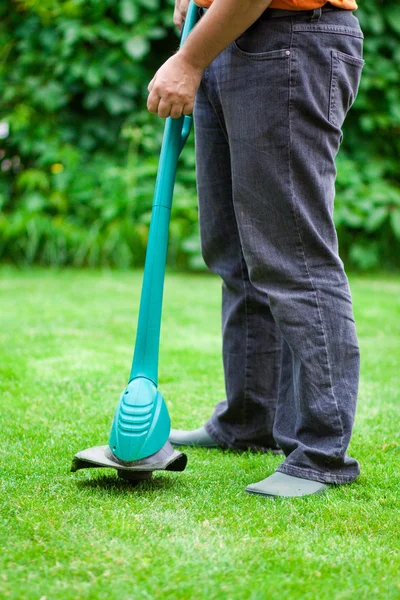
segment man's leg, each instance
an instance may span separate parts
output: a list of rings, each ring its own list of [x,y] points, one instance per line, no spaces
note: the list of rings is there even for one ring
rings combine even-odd
[[[210,76],[213,93],[222,108],[230,146],[233,189],[233,201],[243,252],[251,282],[261,296],[268,298],[272,314],[287,344],[292,364],[292,378],[282,383],[274,431],[275,438],[287,457],[278,471],[291,476],[327,483],[348,483],[359,475],[359,464],[346,453],[354,423],[359,372],[359,353],[348,283],[338,252],[336,234],[332,218],[336,172],[334,160],[341,141],[341,127],[345,114],[356,93],[360,75],[362,42],[357,19],[349,11],[326,12],[319,23],[311,23],[308,16],[261,20],[212,62]],[[263,332],[254,330],[255,335],[261,337]]]
[[[278,389],[281,339],[271,314],[266,295],[259,292],[250,284],[246,264],[243,258],[232,200],[230,153],[222,117],[216,113],[207,95],[207,70],[197,95],[194,111],[196,151],[196,163],[202,255],[208,267],[222,278],[222,312],[223,358],[226,392],[226,399],[216,405],[213,415],[206,425],[206,430],[221,446],[240,449],[250,448],[262,450],[277,448],[272,433]]]

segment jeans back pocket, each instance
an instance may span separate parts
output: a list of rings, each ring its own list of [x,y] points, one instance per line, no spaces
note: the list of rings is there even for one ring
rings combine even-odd
[[[348,112],[354,102],[357,95],[361,77],[362,70],[365,63],[364,59],[336,50],[331,50],[331,72],[330,93],[329,112],[328,119],[334,125],[341,128]]]

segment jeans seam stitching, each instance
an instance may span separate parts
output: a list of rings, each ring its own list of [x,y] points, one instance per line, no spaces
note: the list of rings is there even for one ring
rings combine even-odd
[[[317,291],[309,270],[305,252],[304,245],[297,216],[296,209],[292,172],[292,113],[291,109],[292,103],[292,60],[293,53],[291,50],[291,56],[289,62],[289,87],[288,108],[289,152],[289,177],[290,193],[293,209],[295,224],[299,238],[302,256],[307,275],[314,293],[317,307],[321,330],[323,335],[330,387],[332,397],[336,407],[337,417],[341,431],[341,435],[339,448],[336,452],[338,457],[341,455],[344,437],[344,429],[342,419],[340,414],[339,407],[333,388],[331,368],[328,351],[326,334],[323,323]],[[293,25],[292,32],[293,34]]]
[[[336,99],[337,77],[337,72],[336,57],[333,50],[331,53],[331,68],[330,91],[330,98],[328,115],[328,119],[333,125],[337,126],[336,120],[334,118],[334,114],[336,110]]]
[[[247,421],[247,414],[246,407],[247,409],[248,391],[248,365],[249,343],[249,323],[248,300],[246,285],[246,282],[244,276],[243,262],[244,260],[243,250],[241,247],[240,235],[238,230],[239,244],[241,249],[240,256],[240,261],[242,278],[244,297],[245,314],[246,326],[246,339],[245,362],[244,392],[243,413],[243,425],[246,425]]]
[[[259,61],[276,60],[280,58],[285,59],[286,57],[287,48],[282,48],[282,49],[265,52],[253,53],[247,52],[242,50],[237,44],[235,40],[232,45],[234,51],[244,58],[251,61]]]
[[[239,239],[240,259],[240,264],[242,279],[245,304],[246,328],[246,355],[245,366],[244,391],[243,414],[243,425],[247,424],[247,418],[246,409],[248,396],[247,385],[248,347],[248,340],[249,338],[248,333],[249,329],[248,324],[248,309],[246,285],[244,274],[243,263],[244,259],[243,250],[241,243],[239,229],[237,219],[235,219],[238,238]],[[229,139],[225,130],[221,123],[218,113],[209,95],[206,82],[204,78],[204,87],[206,95],[214,112],[222,132],[229,146]],[[235,209],[233,205],[234,214],[235,213]]]
[[[298,33],[301,32],[308,32],[310,31],[316,33],[338,33],[349,36],[354,37],[361,39],[364,37],[362,33],[355,29],[344,28],[336,26],[322,25],[315,25],[303,24],[305,25],[298,24],[294,26],[294,32]]]

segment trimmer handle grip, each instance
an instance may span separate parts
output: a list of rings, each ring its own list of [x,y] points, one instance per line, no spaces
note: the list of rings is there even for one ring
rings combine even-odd
[[[185,41],[188,35],[195,25],[199,18],[199,7],[191,0],[189,4],[185,19],[182,26],[179,44],[179,47],[181,47]]]
[[[188,7],[186,18],[183,23],[180,36],[179,47],[183,47],[182,46],[190,32],[192,30],[199,18],[199,7],[191,0]],[[189,136],[191,130],[193,119],[191,115],[185,115],[182,125],[181,142],[180,152],[181,152]]]
[[[191,115],[185,115],[184,118],[182,127],[181,140],[181,145],[179,154],[181,153],[186,142],[189,136],[191,130],[193,119]]]

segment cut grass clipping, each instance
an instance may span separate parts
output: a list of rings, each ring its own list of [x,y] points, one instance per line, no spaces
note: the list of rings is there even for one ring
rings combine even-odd
[[[400,477],[399,397],[400,383],[400,277],[351,278],[362,359],[362,375],[356,424],[350,451],[361,463],[362,474],[353,485],[338,487],[316,497],[273,500],[244,493],[245,486],[271,474],[283,458],[269,455],[188,449],[189,465],[184,473],[161,473],[136,488],[118,479],[115,471],[68,472],[76,451],[106,442],[115,408],[129,372],[141,285],[142,273],[0,270],[1,472],[0,529],[1,540],[0,597],[27,600],[133,599],[265,600],[378,598],[383,600],[400,599]],[[214,404],[224,396],[219,305],[221,293],[219,280],[210,276],[168,275],[166,280],[160,362],[160,388],[166,399],[174,427],[194,428],[202,424],[210,415]]]

